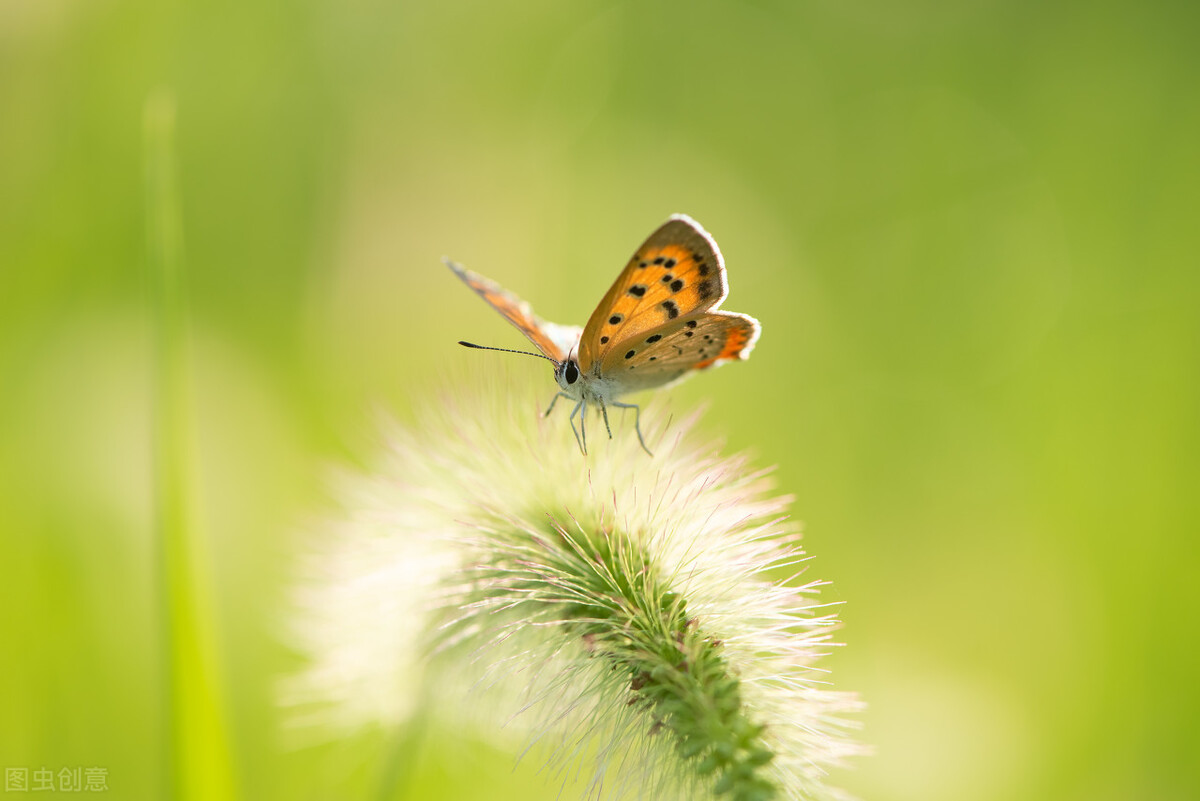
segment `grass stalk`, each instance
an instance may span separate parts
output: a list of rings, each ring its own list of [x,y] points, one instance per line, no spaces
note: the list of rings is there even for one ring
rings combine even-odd
[[[192,524],[189,467],[190,420],[188,403],[186,278],[183,263],[182,230],[174,161],[175,104],[170,92],[158,92],[147,98],[144,114],[147,239],[152,290],[154,359],[154,427],[156,567],[161,629],[162,718],[161,725],[161,785],[164,799],[220,801],[235,798],[232,768],[213,628],[215,610],[210,598],[204,550]]]

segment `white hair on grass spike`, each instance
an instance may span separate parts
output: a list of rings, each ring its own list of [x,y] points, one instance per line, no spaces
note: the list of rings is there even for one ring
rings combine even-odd
[[[483,732],[518,728],[536,753],[567,777],[583,774],[585,798],[821,799],[842,797],[827,784],[826,770],[865,750],[849,737],[854,724],[842,716],[861,707],[854,695],[828,689],[826,673],[814,665],[831,645],[837,617],[815,597],[821,581],[798,581],[807,561],[784,517],[788,499],[774,494],[767,471],[752,469],[745,455],[724,456],[694,435],[695,416],[670,429],[659,406],[648,406],[647,438],[658,456],[648,460],[634,437],[618,437],[583,458],[563,429],[538,418],[536,398],[519,402],[499,388],[498,378],[474,375],[468,392],[459,392],[422,412],[413,427],[392,427],[373,467],[340,483],[342,511],[317,530],[316,556],[299,584],[292,634],[310,664],[287,684],[287,701],[309,710],[329,734],[402,721],[415,710],[417,697],[432,698],[433,715],[467,714]],[[786,582],[774,577],[783,566],[799,570]]]

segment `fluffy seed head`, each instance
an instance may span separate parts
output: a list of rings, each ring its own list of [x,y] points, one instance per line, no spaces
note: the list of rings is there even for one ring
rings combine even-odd
[[[663,408],[651,405],[642,416],[653,459],[642,452],[629,420],[613,416],[614,440],[604,439],[602,423],[590,419],[589,456],[580,454],[564,415],[543,420],[532,396],[515,399],[503,389],[477,388],[424,410],[412,427],[389,426],[384,448],[371,469],[338,482],[342,510],[317,529],[315,552],[299,584],[294,636],[310,666],[288,682],[285,699],[330,731],[402,722],[434,687],[445,715],[449,698],[470,699],[472,709],[500,710],[501,719],[475,719],[484,730],[515,725],[558,768],[586,768],[585,794],[600,797],[763,799],[839,797],[826,783],[826,768],[862,751],[848,736],[843,714],[859,707],[853,695],[833,691],[814,663],[832,644],[835,615],[815,597],[820,582],[800,577],[805,559],[783,515],[788,499],[772,494],[769,477],[742,456],[727,457],[695,436],[695,417],[674,426]]]

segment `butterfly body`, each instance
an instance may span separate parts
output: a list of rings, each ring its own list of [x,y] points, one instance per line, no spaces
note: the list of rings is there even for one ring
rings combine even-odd
[[[635,253],[582,329],[549,323],[538,318],[524,301],[491,281],[452,262],[445,262],[460,278],[523,333],[554,366],[559,395],[575,402],[570,421],[590,406],[599,406],[608,428],[607,407],[639,409],[617,399],[628,393],[665,386],[693,373],[731,360],[748,358],[761,329],[755,318],[717,309],[729,290],[725,270],[716,242],[694,221],[685,215],[674,215],[650,236]],[[586,453],[586,428],[575,433]],[[641,441],[640,423],[634,422]]]

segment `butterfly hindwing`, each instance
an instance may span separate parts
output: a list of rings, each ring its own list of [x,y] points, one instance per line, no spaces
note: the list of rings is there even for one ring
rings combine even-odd
[[[443,262],[465,283],[520,331],[546,356],[560,363],[579,336],[579,328],[558,325],[541,320],[533,313],[529,304],[492,281],[447,259]]]
[[[718,310],[698,313],[668,323],[632,339],[626,339],[620,346],[606,354],[600,365],[600,374],[618,382],[626,392],[658,387],[674,381],[693,371],[716,366],[731,360],[748,358],[760,333],[760,325],[755,319],[746,315]]]
[[[584,328],[579,347],[579,366],[585,374],[592,372],[597,362],[606,366],[614,353],[623,354],[629,350],[624,345],[665,326],[717,307],[727,294],[727,284],[721,255],[713,239],[695,221],[684,215],[675,215],[651,235],[636,252],[595,310]]]

